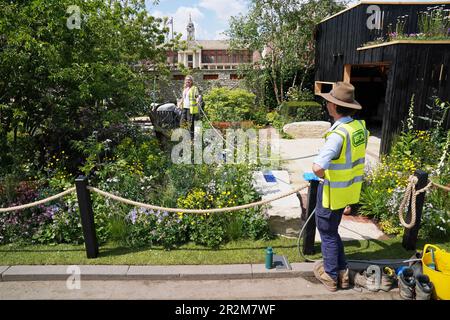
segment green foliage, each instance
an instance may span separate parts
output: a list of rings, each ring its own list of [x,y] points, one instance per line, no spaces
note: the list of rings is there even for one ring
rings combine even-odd
[[[286,123],[292,122],[307,121],[316,121],[323,120],[325,114],[322,108],[321,104],[314,101],[288,101],[290,102],[285,102],[280,105],[279,110],[280,115],[285,118]]]
[[[450,22],[448,18],[447,9],[443,6],[436,6],[427,8],[427,11],[419,12],[418,15],[417,27],[419,31],[418,33],[409,34],[405,33],[405,29],[407,22],[408,15],[398,17],[394,27],[391,23],[388,26],[387,35],[386,39],[383,37],[379,37],[372,41],[363,44],[363,46],[369,46],[391,41],[404,40],[450,40]]]
[[[241,67],[245,72],[245,83],[258,95],[260,102],[271,107],[281,104],[285,99],[286,88],[298,85],[302,88],[307,85],[307,81],[314,68],[315,43],[313,34],[317,24],[324,18],[345,8],[341,1],[331,0],[310,0],[306,1],[298,0],[251,0],[248,14],[231,17],[230,24],[230,29],[226,32],[230,39],[232,48],[246,48],[257,51],[261,54],[261,60],[252,65]],[[273,104],[264,100],[264,96],[275,96]]]
[[[242,89],[214,88],[204,95],[205,109],[208,116],[211,121],[236,121],[251,120],[252,116],[252,111],[255,110],[255,95],[252,93]]]
[[[441,118],[435,121],[440,125],[427,131],[413,130],[414,124],[413,120],[414,115],[411,110],[407,123],[407,128],[395,139],[390,152],[375,169],[369,169],[366,174],[360,201],[360,213],[375,218],[380,221],[380,225],[386,233],[397,234],[402,230],[398,217],[398,210],[406,188],[408,177],[414,173],[417,168],[428,172],[431,180],[443,185],[448,185],[450,181],[450,163],[449,158],[450,132],[443,132]],[[450,233],[449,204],[448,195],[444,190],[433,190],[426,193],[425,202],[420,231],[421,237],[447,237]],[[445,104],[438,101],[434,108],[444,108]]]
[[[149,16],[143,0],[115,2],[110,6],[107,1],[57,0],[34,0],[30,1],[1,1],[0,6],[0,48],[0,123],[0,152],[1,172],[21,171],[24,165],[30,163],[38,172],[49,158],[63,150],[75,161],[68,169],[76,171],[80,154],[72,148],[70,141],[83,141],[97,131],[100,137],[102,132],[127,121],[128,117],[142,111],[149,103],[145,82],[152,80],[153,75],[142,71],[142,67],[138,62],[144,59],[153,63],[158,74],[165,74],[165,50],[175,43],[164,44],[164,34],[167,30],[162,25],[162,20]],[[65,12],[70,5],[79,5],[82,19],[80,29],[69,29],[66,24],[70,14]],[[91,160],[83,170],[88,171]]]
[[[444,6],[436,6],[427,9],[427,11],[419,13],[419,19],[418,24],[420,32],[429,37],[437,37],[441,36],[445,37],[449,37],[450,22],[448,18],[448,10],[446,10]]]

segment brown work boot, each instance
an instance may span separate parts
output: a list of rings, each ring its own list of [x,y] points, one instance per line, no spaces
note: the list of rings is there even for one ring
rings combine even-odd
[[[343,289],[348,289],[350,286],[349,274],[349,270],[347,267],[347,269],[339,271],[338,280],[338,286]]]
[[[337,281],[333,279],[326,273],[324,269],[323,263],[324,262],[320,261],[315,264],[313,271],[315,276],[318,280],[322,282],[322,283],[328,290],[333,292],[337,290]]]

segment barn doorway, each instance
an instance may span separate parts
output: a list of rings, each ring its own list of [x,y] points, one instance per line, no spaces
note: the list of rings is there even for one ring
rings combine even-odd
[[[355,98],[363,107],[359,114],[359,118],[364,119],[368,129],[371,133],[371,135],[382,139],[383,115],[385,111],[386,101],[385,102],[387,84],[387,80],[389,68],[389,64],[371,64],[369,65],[352,65],[350,75],[349,73],[350,82],[355,88]]]

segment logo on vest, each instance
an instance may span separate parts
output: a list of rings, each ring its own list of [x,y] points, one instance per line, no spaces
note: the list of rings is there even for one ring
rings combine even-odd
[[[364,130],[360,129],[358,130],[352,134],[352,145],[355,147],[359,147],[357,146],[361,145],[365,143],[365,137]]]

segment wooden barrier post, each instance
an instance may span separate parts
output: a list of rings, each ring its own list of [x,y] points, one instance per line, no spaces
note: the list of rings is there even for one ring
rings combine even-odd
[[[78,201],[80,212],[81,220],[85,243],[86,252],[89,259],[97,257],[99,252],[98,242],[97,240],[91,199],[89,190],[87,189],[88,183],[87,177],[81,176],[75,180]]]
[[[416,196],[416,221],[414,226],[410,229],[405,229],[403,238],[402,245],[406,250],[416,250],[416,247],[419,229],[420,228],[421,220],[425,198],[425,191]],[[416,170],[414,175],[419,178],[415,188],[417,190],[424,188],[428,182],[428,174],[421,170]],[[408,224],[411,220],[411,205],[409,205],[408,212],[405,221]]]
[[[315,218],[313,217],[309,222],[305,229],[305,232],[303,238],[303,249],[302,247],[303,254],[308,255],[315,254],[314,244],[315,240],[316,226]],[[310,180],[310,185],[308,189],[308,198],[307,202],[305,222],[306,222],[313,212],[316,206],[317,192],[319,184],[319,180]]]

